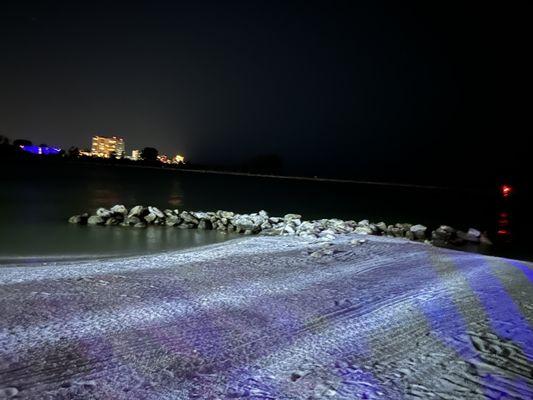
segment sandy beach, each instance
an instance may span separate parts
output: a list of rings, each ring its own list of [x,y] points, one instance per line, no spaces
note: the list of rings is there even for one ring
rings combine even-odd
[[[222,243],[181,251],[107,260],[67,261],[0,266],[0,399],[216,399],[237,398],[260,399],[526,399],[533,398],[533,266],[529,263],[449,250],[399,239],[351,234],[339,236],[330,243],[296,237],[245,237]]]

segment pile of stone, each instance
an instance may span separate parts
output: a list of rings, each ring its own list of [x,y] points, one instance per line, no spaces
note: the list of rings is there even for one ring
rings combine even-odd
[[[161,225],[183,229],[210,229],[230,233],[237,233],[247,235],[257,234],[268,235],[294,235],[309,238],[316,238],[327,241],[334,239],[336,235],[350,233],[396,237],[429,242],[439,245],[457,244],[461,241],[480,241],[483,237],[479,231],[471,228],[466,234],[444,225],[433,231],[429,237],[425,226],[419,224],[415,225],[404,223],[389,225],[383,222],[372,223],[367,220],[360,221],[333,219],[324,219],[308,221],[302,220],[302,216],[298,214],[287,214],[282,217],[269,216],[267,212],[263,210],[256,213],[242,214],[221,210],[214,212],[188,211],[175,209],[167,209],[161,210],[156,207],[138,205],[129,210],[123,205],[115,205],[109,209],[99,208],[93,216],[86,213],[70,217],[69,222],[74,224],[101,225],[112,225],[126,227],[144,228],[149,225]]]

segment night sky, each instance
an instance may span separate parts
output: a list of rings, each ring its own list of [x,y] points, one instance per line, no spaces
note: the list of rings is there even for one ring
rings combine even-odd
[[[384,172],[408,176],[413,170],[438,171],[492,171],[509,164],[519,169],[528,149],[520,139],[525,130],[520,127],[525,107],[518,98],[526,85],[522,77],[527,53],[524,11],[504,1],[497,8],[486,3],[425,1],[420,3],[364,1],[173,1],[119,2],[43,1],[36,3],[12,1],[0,7],[0,133],[13,139],[22,138],[52,145],[89,147],[91,134],[124,136],[128,151],[150,145],[165,153],[181,153],[194,162],[235,164],[260,154],[277,154],[284,160],[285,172],[360,177],[382,176]]]

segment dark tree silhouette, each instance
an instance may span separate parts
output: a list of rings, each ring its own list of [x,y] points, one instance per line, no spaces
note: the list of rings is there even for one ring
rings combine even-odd
[[[13,141],[13,146],[17,147],[24,146],[31,146],[32,144],[32,142],[28,140],[24,139],[17,139]]]
[[[141,156],[142,160],[149,162],[156,162],[158,154],[159,154],[157,149],[150,147],[145,147],[141,152]]]
[[[67,153],[68,157],[73,158],[78,158],[80,154],[79,148],[74,146],[72,146],[68,149]]]
[[[10,145],[10,141],[9,140],[6,136],[2,135],[0,135],[0,152],[3,156],[4,157],[9,154],[13,152],[14,147]]]

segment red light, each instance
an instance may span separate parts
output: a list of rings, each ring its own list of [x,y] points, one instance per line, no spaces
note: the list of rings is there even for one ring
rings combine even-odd
[[[500,215],[501,218],[506,218],[508,217],[508,213],[506,212],[501,212]]]
[[[501,190],[503,197],[509,197],[513,190],[511,186],[505,184],[501,186]]]
[[[505,236],[510,234],[511,233],[507,230],[505,229],[501,229],[497,231],[497,234],[501,236]]]

